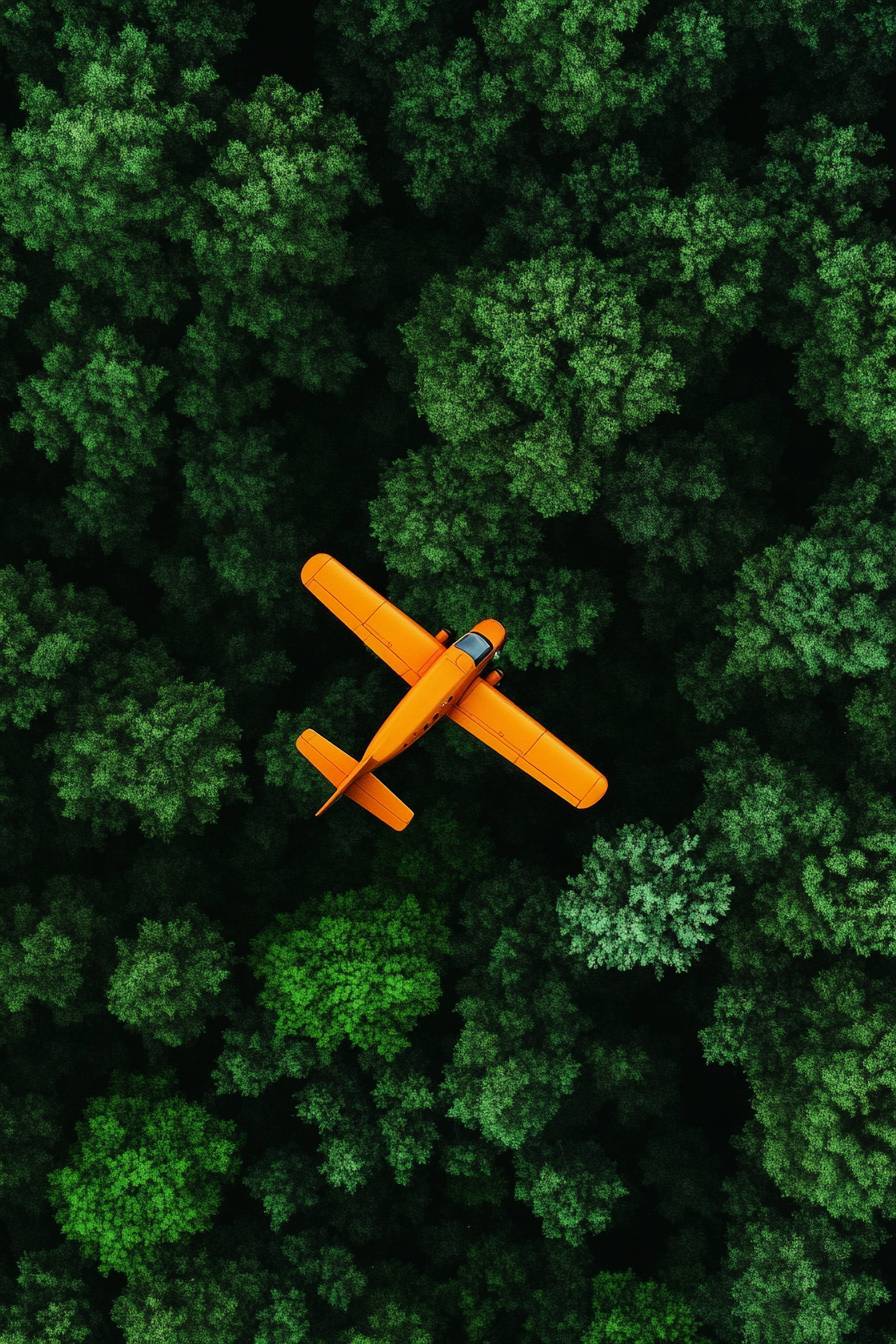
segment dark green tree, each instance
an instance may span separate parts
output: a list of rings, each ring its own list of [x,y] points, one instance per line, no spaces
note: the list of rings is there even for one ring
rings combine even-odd
[[[546,1237],[563,1239],[573,1246],[581,1245],[587,1235],[602,1232],[610,1223],[614,1205],[627,1191],[619,1175],[598,1144],[586,1141],[575,1145],[564,1144],[556,1154],[527,1156],[525,1150],[514,1157],[516,1177],[515,1195],[525,1201],[541,1221]]]
[[[116,939],[118,958],[108,984],[107,999],[110,1011],[124,1023],[167,1045],[176,1046],[202,1033],[208,1017],[220,1006],[216,1002],[229,976],[233,945],[226,943],[217,929],[195,907],[185,906],[174,919],[162,921],[144,918],[132,940]]]
[[[82,669],[90,654],[107,648],[110,638],[133,639],[134,626],[114,609],[105,594],[95,588],[79,593],[71,583],[56,587],[45,563],[28,560],[20,570],[8,565],[0,572],[0,723],[27,729],[35,717],[70,701],[74,683],[73,674]]]
[[[4,1083],[0,1085],[0,1196],[6,1209],[33,1208],[43,1202],[43,1192],[46,1175],[52,1163],[53,1148],[60,1135],[58,1109],[49,1098],[40,1093],[14,1089]]]
[[[0,921],[0,1003],[14,1023],[23,1019],[29,1008],[37,1004],[46,1004],[60,1021],[78,1020],[90,1003],[87,972],[101,928],[93,904],[96,898],[95,887],[88,883],[81,884],[70,877],[58,876],[49,880],[40,898],[35,900],[24,883],[5,890]]]
[[[245,796],[238,743],[240,729],[225,713],[225,693],[210,680],[192,682],[179,675],[162,649],[152,648],[134,654],[121,669],[121,680],[101,692],[97,698],[72,707],[59,730],[48,739],[44,751],[51,761],[50,778],[57,792],[62,816],[87,822],[97,834],[120,831],[134,818],[146,835],[168,839],[181,829],[196,831],[216,820],[223,802]]]
[[[863,783],[852,786],[847,799],[840,798],[812,771],[760,751],[750,736],[741,730],[715,742],[706,754],[705,799],[696,816],[699,824],[712,826],[707,844],[714,861],[723,865],[753,887],[757,927],[798,955],[807,955],[817,944],[836,952],[847,948],[865,956],[878,952],[891,956],[896,945],[896,874],[894,870],[893,812],[890,800]]]
[[[263,1269],[251,1255],[229,1256],[217,1246],[211,1251],[201,1246],[189,1256],[169,1249],[161,1254],[153,1271],[129,1275],[127,1288],[114,1302],[110,1314],[128,1344],[168,1344],[185,1337],[203,1344],[238,1344],[238,1340],[250,1338],[256,1311],[262,1298],[265,1277]]]
[[[28,78],[21,88],[23,123],[3,142],[1,165],[4,228],[29,249],[47,253],[64,276],[86,277],[87,287],[110,290],[127,317],[169,320],[187,293],[182,267],[171,264],[169,231],[184,207],[184,191],[174,164],[191,155],[212,130],[210,94],[217,76],[207,62],[177,71],[166,48],[132,23],[115,33],[75,21],[58,28],[63,89]]]
[[[65,338],[52,346],[43,357],[43,371],[20,384],[21,410],[12,417],[11,426],[32,436],[35,449],[52,461],[70,461],[73,481],[67,488],[65,506],[76,530],[96,535],[105,550],[133,548],[135,534],[141,533],[152,505],[150,475],[164,459],[169,430],[168,420],[159,404],[168,372],[162,365],[147,363],[142,349],[133,338],[110,325],[85,332],[80,305],[71,286],[66,286],[52,307]]]
[[[724,610],[719,629],[731,642],[725,674],[741,680],[758,679],[768,690],[793,696],[820,679],[861,678],[887,667],[896,633],[896,609],[893,605],[894,567],[894,538],[890,492],[869,481],[859,481],[849,490],[840,491],[819,511],[816,524],[805,537],[788,536],[742,564],[734,599]]]
[[[434,15],[427,32],[411,26],[422,17],[422,7],[374,6],[362,40],[358,9],[343,2],[324,11],[338,10],[340,28],[346,22],[361,63],[374,78],[389,78],[380,63],[387,52],[394,59],[390,129],[410,171],[409,191],[422,207],[431,211],[460,189],[484,188],[501,164],[519,152],[517,126],[543,128],[542,142],[552,150],[576,144],[580,138],[618,134],[622,126],[639,125],[680,101],[694,117],[704,117],[716,98],[716,86],[724,83],[724,29],[718,15],[696,4],[677,5],[652,25],[641,0],[597,11],[581,3],[562,10],[551,0],[535,4],[484,4],[473,16],[472,28],[450,44]],[[650,29],[635,39],[635,27]]]
[[[768,1183],[745,1172],[730,1187],[731,1221],[725,1270],[727,1279],[725,1295],[719,1305],[725,1317],[720,1321],[723,1337],[736,1334],[749,1344],[797,1342],[848,1338],[868,1311],[888,1298],[885,1287],[864,1265],[880,1244],[881,1235],[873,1226],[844,1236],[842,1224],[818,1210],[803,1206],[781,1209],[766,1187]],[[737,1144],[753,1164],[758,1144],[752,1126]]]
[[[630,1272],[617,1273],[603,1272],[593,1280],[593,1304],[594,1318],[582,1338],[582,1344],[644,1344],[648,1340],[667,1341],[671,1344],[704,1344],[705,1337],[701,1334],[699,1324],[687,1303],[663,1285],[650,1281],[640,1281]]]
[[[879,1213],[887,1218],[896,1198],[896,1130],[888,1110],[896,1034],[886,983],[852,959],[812,974],[791,972],[787,983],[744,974],[718,992],[714,1022],[702,1032],[704,1051],[710,1062],[741,1064],[750,1082],[754,1112],[761,1129],[762,1163],[782,1193],[847,1222],[869,1223]]]
[[[244,1182],[253,1196],[259,1200],[274,1232],[287,1224],[297,1213],[310,1211],[318,1204],[320,1180],[307,1155],[295,1146],[276,1149],[268,1149],[264,1156],[245,1173]]]
[[[253,597],[267,614],[276,603],[282,603],[294,580],[295,557],[298,550],[296,522],[287,516],[287,501],[296,494],[296,482],[270,433],[249,427],[238,433],[222,431],[212,436],[195,434],[182,438],[184,454],[183,473],[187,500],[201,523],[208,562],[220,586],[227,592]]]
[[[353,1195],[375,1178],[383,1164],[383,1152],[365,1091],[355,1076],[344,1072],[334,1077],[315,1079],[303,1087],[297,1097],[296,1113],[300,1119],[317,1130],[319,1138],[318,1149],[322,1159],[318,1171],[331,1188]]]
[[[311,10],[206,0],[17,0],[0,9],[5,125],[0,128],[0,870],[0,1344],[518,1344],[883,1344],[896,1336],[890,1241],[896,1174],[893,958],[896,953],[896,638],[892,101],[896,12],[875,0],[621,0],[613,6],[574,0],[320,0]],[[312,817],[330,788],[293,745],[308,725],[356,755],[408,686],[366,653],[298,583],[303,560],[330,551],[429,630],[461,633],[489,614],[508,628],[501,690],[607,772],[611,790],[595,812],[576,812],[452,725],[387,767],[386,781],[415,805],[414,826],[399,836],[352,804]]]
[[[846,708],[846,720],[858,746],[865,765],[885,777],[896,772],[896,679],[889,667],[880,674],[863,679],[857,686]]]
[[[356,200],[373,204],[377,198],[363,167],[360,136],[354,122],[343,113],[327,113],[319,91],[301,94],[278,76],[266,76],[249,99],[233,101],[224,118],[230,137],[212,160],[210,171],[198,180],[170,232],[191,246],[206,312],[255,338],[272,373],[312,388],[339,386],[356,365],[339,322],[318,296],[321,289],[344,282],[352,272],[349,238],[340,224]]]
[[[89,1291],[73,1248],[64,1246],[57,1249],[31,1252],[21,1258],[18,1265],[18,1293],[13,1304],[0,1306],[0,1338],[4,1344],[90,1344],[99,1337],[101,1318],[90,1302]]]
[[[327,786],[317,771],[309,768],[295,748],[295,741],[304,727],[312,727],[331,740],[339,741],[347,751],[355,746],[360,750],[365,731],[368,741],[376,725],[376,686],[382,682],[378,668],[361,681],[357,677],[337,676],[328,682],[314,702],[297,714],[279,711],[271,728],[260,741],[257,756],[268,789],[284,791],[292,808],[300,814],[315,810],[324,800],[321,793]]]
[[[601,261],[582,249],[560,246],[545,255],[510,264],[498,273],[465,267],[451,280],[436,276],[423,291],[416,317],[404,328],[407,347],[416,364],[416,404],[432,430],[462,454],[467,469],[474,477],[499,468],[508,475],[510,492],[547,518],[568,510],[587,512],[597,496],[602,460],[611,453],[619,436],[677,408],[676,394],[685,377],[660,321],[640,307],[636,287],[620,265]]]
[[[462,983],[456,1010],[464,1020],[442,1085],[449,1115],[501,1148],[519,1150],[528,1140],[541,1134],[569,1097],[582,1071],[582,1061],[576,1048],[578,1034],[585,1026],[558,966],[543,953],[544,929],[552,911],[542,888],[533,891],[531,879],[522,909],[485,951],[483,964]],[[540,928],[540,942],[532,942],[533,929]],[[509,921],[513,916],[513,906],[504,912]]]
[[[541,520],[521,499],[509,497],[506,479],[500,474],[471,475],[463,453],[443,448],[412,452],[389,468],[382,478],[380,492],[370,505],[372,531],[390,565],[406,580],[400,596],[409,611],[432,612],[431,618],[460,634],[486,611],[498,612],[509,633],[505,656],[516,666],[564,667],[571,653],[592,650],[599,642],[613,610],[607,583],[599,571],[551,566],[541,539]]]

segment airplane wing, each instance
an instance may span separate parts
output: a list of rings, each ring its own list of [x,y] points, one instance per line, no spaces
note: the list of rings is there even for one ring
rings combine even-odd
[[[310,591],[376,654],[410,685],[414,685],[426,668],[445,648],[437,639],[329,554],[317,553],[306,562],[301,571],[301,580]]]
[[[579,809],[592,806],[602,798],[608,786],[605,776],[511,701],[499,690],[481,680],[476,680],[461,702],[448,715],[452,720],[542,784]]]

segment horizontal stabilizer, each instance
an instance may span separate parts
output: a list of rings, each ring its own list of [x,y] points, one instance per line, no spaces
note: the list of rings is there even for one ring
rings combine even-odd
[[[405,804],[374,775],[370,773],[363,775],[345,789],[343,794],[396,831],[402,830],[408,825],[414,814]],[[300,753],[336,788],[337,792],[323,807],[329,806],[339,794],[340,787],[357,768],[358,762],[348,754],[313,730],[307,729],[300,735],[295,744]]]
[[[298,750],[329,782],[338,787],[346,777],[358,764],[356,760],[314,730],[307,729],[300,735],[295,744]]]
[[[375,774],[371,773],[363,776],[350,786],[345,795],[350,798],[393,829],[399,831],[403,830],[410,822],[414,815],[412,810],[377,778]]]

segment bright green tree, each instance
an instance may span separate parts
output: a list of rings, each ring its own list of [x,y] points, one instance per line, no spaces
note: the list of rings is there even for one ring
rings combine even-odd
[[[891,442],[896,423],[892,404],[896,381],[893,364],[896,353],[896,306],[893,299],[893,282],[896,275],[896,245],[885,237],[875,240],[831,239],[821,253],[814,279],[800,285],[800,296],[811,312],[814,331],[800,348],[797,361],[799,398],[812,420],[831,421],[859,431],[876,445]]]
[[[691,1309],[684,1300],[665,1286],[649,1280],[638,1280],[631,1271],[603,1272],[593,1279],[593,1320],[582,1338],[582,1344],[645,1344],[649,1341],[659,1344],[705,1344],[705,1338]]]
[[[199,1104],[164,1092],[164,1088],[138,1088],[91,1099],[77,1128],[77,1141],[70,1154],[69,1164],[51,1173],[49,1180],[51,1200],[62,1232],[98,1262],[101,1272],[116,1270],[130,1272],[150,1263],[161,1248],[209,1227],[220,1203],[222,1184],[236,1169],[237,1131],[232,1121],[219,1119]]]
[[[304,1036],[312,1039],[326,1058],[343,1042],[390,1059],[410,1044],[408,1035],[418,1019],[434,1010],[440,998],[438,958],[444,947],[444,933],[438,916],[424,909],[414,896],[401,896],[371,888],[326,895],[316,909],[293,916],[281,916],[253,945],[253,966],[262,984],[260,1002],[273,1016],[278,1037]]]
[[[568,181],[574,196],[589,216],[596,215],[604,225],[602,243],[625,261],[640,283],[658,287],[657,321],[663,317],[693,341],[700,330],[687,310],[695,307],[709,320],[702,339],[722,357],[728,350],[730,337],[751,330],[762,314],[760,299],[766,270],[766,255],[772,236],[763,196],[738,184],[708,157],[706,169],[680,193],[672,192],[652,169],[652,158],[629,141],[615,150],[606,167],[576,168]]]

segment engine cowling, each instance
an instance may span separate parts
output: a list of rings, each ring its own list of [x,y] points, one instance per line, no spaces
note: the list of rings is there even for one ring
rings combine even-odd
[[[443,629],[437,633],[435,637],[438,642],[446,646],[451,640],[451,632],[447,630]]]
[[[503,678],[503,672],[499,669],[493,668],[482,678],[488,685],[497,686]]]

